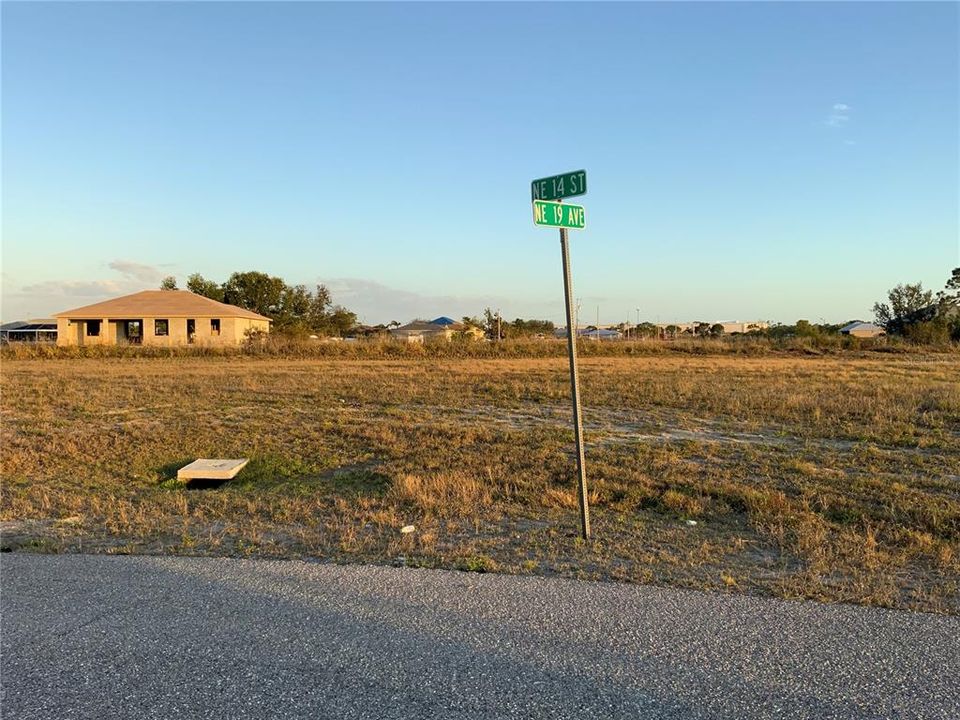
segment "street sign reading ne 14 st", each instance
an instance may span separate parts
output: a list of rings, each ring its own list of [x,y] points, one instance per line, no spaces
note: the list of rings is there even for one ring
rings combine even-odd
[[[558,202],[556,200],[586,194],[586,173],[582,170],[532,181],[531,189],[535,225],[559,228],[564,281],[565,308],[573,419],[578,481],[578,495],[582,536],[585,541],[591,537],[587,481],[585,465],[582,413],[577,365],[577,333],[571,330],[576,327],[569,253],[568,229],[583,229],[585,225],[585,211],[582,206]]]
[[[555,200],[582,195],[586,194],[586,174],[584,169],[555,176],[533,180],[531,186],[531,201],[542,200]]]
[[[562,228],[581,229],[585,228],[585,211],[583,206],[550,201],[534,200],[533,204],[534,214],[534,220],[536,225]]]

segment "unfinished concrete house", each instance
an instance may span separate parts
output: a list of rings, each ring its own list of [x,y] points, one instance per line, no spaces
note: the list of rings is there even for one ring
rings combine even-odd
[[[57,329],[57,344],[62,346],[135,344],[169,346],[190,345],[236,345],[242,343],[253,332],[269,332],[271,319],[240,307],[226,304],[183,290],[147,290],[55,314]]]

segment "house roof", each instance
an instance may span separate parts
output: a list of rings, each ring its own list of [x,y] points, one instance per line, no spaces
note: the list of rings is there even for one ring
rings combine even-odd
[[[23,332],[34,332],[38,331],[45,332],[55,332],[57,329],[57,325],[55,321],[51,321],[47,322],[34,322],[25,324],[10,328],[1,328],[5,332],[12,332],[16,333]]]
[[[99,318],[119,318],[128,319],[140,317],[211,317],[220,318],[229,317],[262,320],[269,320],[269,318],[237,306],[225,304],[184,290],[146,290],[140,292],[57,313],[56,318],[78,319]]]
[[[589,330],[591,329],[580,328],[577,332],[578,336],[591,337],[589,336],[600,337],[618,337],[622,336],[622,333],[616,330],[602,328]]]
[[[38,330],[43,331],[52,330],[56,330],[57,326],[56,319],[34,319],[10,322],[0,325],[0,332],[6,333],[9,332],[17,332],[26,331],[33,332]]]

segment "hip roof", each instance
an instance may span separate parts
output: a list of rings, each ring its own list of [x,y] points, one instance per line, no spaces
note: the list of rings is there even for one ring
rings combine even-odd
[[[189,317],[239,318],[270,321],[267,317],[241,307],[223,303],[183,290],[146,290],[140,292],[65,311],[55,314],[55,318],[77,319],[104,318],[133,319],[143,317]]]

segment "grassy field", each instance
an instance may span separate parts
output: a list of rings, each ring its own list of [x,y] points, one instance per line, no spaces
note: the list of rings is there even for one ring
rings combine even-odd
[[[582,368],[588,467],[595,539],[586,543],[579,538],[566,366],[563,357],[521,359],[199,357],[7,359],[2,367],[2,495],[0,509],[6,550],[245,555],[333,559],[623,580],[960,613],[960,357],[948,354],[806,357],[683,356],[585,357]],[[177,467],[197,457],[252,457],[239,478],[220,487],[185,488],[174,479]],[[418,529],[407,536],[398,531],[409,523]]]

